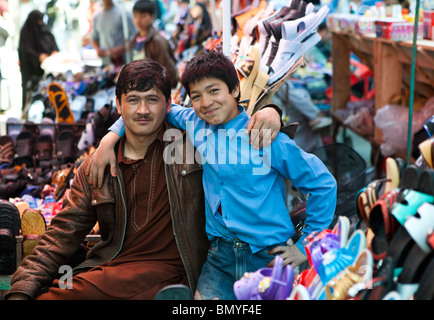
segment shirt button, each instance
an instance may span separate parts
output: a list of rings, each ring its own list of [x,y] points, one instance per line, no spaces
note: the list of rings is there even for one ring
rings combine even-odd
[[[236,242],[235,245],[235,247],[239,248],[243,245],[239,242]]]
[[[92,203],[93,204],[97,204],[97,200],[93,200]]]
[[[185,171],[187,170],[182,170],[181,175],[185,176],[187,172]]]

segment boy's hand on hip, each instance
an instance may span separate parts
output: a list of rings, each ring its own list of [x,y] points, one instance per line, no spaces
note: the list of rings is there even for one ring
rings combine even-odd
[[[296,245],[287,245],[285,246],[278,246],[269,251],[269,254],[278,254],[276,253],[282,252],[283,253],[279,255],[283,260],[283,266],[285,266],[289,264],[294,268],[302,263],[307,260],[307,257],[298,249]],[[275,262],[275,258],[269,263],[269,267],[273,267]]]

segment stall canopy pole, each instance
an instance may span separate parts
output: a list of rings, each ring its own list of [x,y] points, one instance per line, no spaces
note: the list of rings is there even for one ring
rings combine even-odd
[[[231,27],[231,1],[229,0],[223,0],[223,13],[222,36],[223,54],[228,57],[230,57],[230,49]]]
[[[411,75],[410,91],[409,112],[407,147],[407,166],[410,165],[411,154],[412,140],[412,135],[413,105],[414,97],[415,75],[416,53],[416,45],[418,32],[419,12],[420,4],[420,0],[416,0],[415,18],[414,23],[414,29],[412,51]]]

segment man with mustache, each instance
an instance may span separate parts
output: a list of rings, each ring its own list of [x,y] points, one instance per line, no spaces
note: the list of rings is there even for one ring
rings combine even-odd
[[[165,119],[172,106],[170,81],[166,69],[151,59],[132,61],[122,69],[116,87],[116,105],[125,122],[125,135],[116,146],[116,162],[117,176],[113,177],[107,169],[100,188],[93,188],[86,173],[93,156],[88,157],[79,168],[72,184],[63,201],[63,208],[53,219],[50,226],[40,239],[32,254],[24,259],[13,276],[6,299],[72,300],[109,299],[153,299],[162,288],[172,284],[184,284],[195,290],[202,265],[206,259],[209,243],[205,233],[204,196],[202,184],[202,167],[197,163],[166,164],[163,160],[163,151],[171,143],[186,156],[187,140],[183,137],[172,142],[163,140],[164,133],[170,126]],[[74,267],[69,283],[63,276],[58,279],[59,271],[68,266],[77,249],[97,221],[100,227],[101,241],[88,252],[86,260]],[[41,294],[41,289],[48,286],[49,291]]]

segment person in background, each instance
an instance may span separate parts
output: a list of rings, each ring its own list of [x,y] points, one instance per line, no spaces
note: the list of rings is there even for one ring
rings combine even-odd
[[[171,87],[175,88],[178,82],[178,71],[176,65],[176,61],[171,47],[169,41],[162,37],[157,29],[153,27],[156,18],[155,11],[156,4],[149,0],[139,0],[134,4],[133,11],[133,21],[138,31],[131,43],[132,51],[132,60],[135,60],[147,58],[157,61],[166,68],[171,82]]]
[[[28,94],[32,87],[37,84],[44,74],[41,64],[47,57],[59,51],[54,35],[52,34],[47,25],[44,24],[43,20],[44,14],[38,10],[34,10],[29,14],[27,19],[21,29],[19,42],[18,51],[22,81],[22,109],[24,110],[28,101]]]
[[[126,45],[136,32],[137,31],[133,23],[132,14],[129,12],[122,12],[121,8],[113,3],[113,0],[102,0],[103,6],[102,10],[97,13],[93,19],[91,36],[92,38],[92,44],[98,54],[103,60],[103,65],[107,65],[111,62],[117,67],[124,65],[126,61],[125,53],[127,49]],[[126,18],[126,24],[124,27],[123,18],[124,13]],[[125,31],[127,32],[127,40],[124,35]]]

